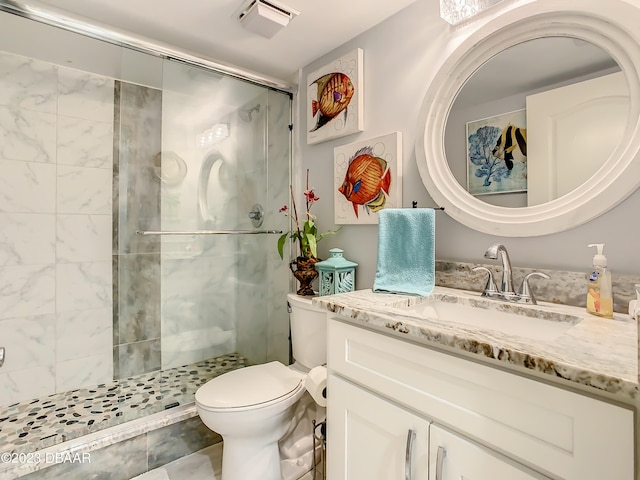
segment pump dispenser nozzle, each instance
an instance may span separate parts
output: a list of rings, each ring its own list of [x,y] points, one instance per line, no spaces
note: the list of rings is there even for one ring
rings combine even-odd
[[[607,260],[603,253],[604,245],[606,244],[600,243],[598,244],[589,244],[588,247],[597,247],[597,252],[595,256],[594,254],[593,261],[593,266],[597,266],[606,267],[607,265]]]

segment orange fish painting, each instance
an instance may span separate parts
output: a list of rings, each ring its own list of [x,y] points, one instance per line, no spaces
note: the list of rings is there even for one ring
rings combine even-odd
[[[356,217],[359,217],[359,206],[362,205],[366,212],[376,212],[384,208],[391,184],[391,174],[389,166],[384,159],[373,156],[373,147],[367,146],[360,149],[352,156],[343,182],[338,190],[353,206]]]
[[[312,132],[317,130],[339,115],[343,110],[345,113],[345,125],[347,116],[347,108],[355,92],[355,87],[349,76],[343,73],[333,72],[322,76],[309,85],[317,84],[317,100],[312,100],[312,117],[318,116],[315,127],[308,131]]]

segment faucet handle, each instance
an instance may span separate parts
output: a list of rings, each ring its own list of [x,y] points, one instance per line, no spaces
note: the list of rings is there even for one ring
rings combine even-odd
[[[530,304],[535,305],[537,304],[536,300],[532,291],[529,284],[529,278],[536,276],[547,279],[551,277],[545,273],[539,272],[533,272],[526,275],[523,280],[520,289],[518,293],[519,301]]]
[[[500,293],[494,280],[492,271],[485,267],[479,266],[472,269],[475,272],[482,271],[486,271],[488,274],[488,279],[482,294],[483,297],[491,297],[499,295]]]

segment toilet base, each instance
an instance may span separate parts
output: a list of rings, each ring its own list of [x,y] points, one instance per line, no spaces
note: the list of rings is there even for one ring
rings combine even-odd
[[[243,438],[235,438],[231,440],[224,440],[223,445],[222,473],[221,476],[222,480],[245,480],[250,479],[273,480],[282,480],[279,449],[277,441],[269,444],[265,444],[261,442],[253,442],[249,439]]]
[[[249,479],[272,480],[298,480],[313,468],[313,421],[323,421],[326,417],[326,409],[316,405],[308,393],[304,392],[301,398],[287,409],[283,416],[286,420],[270,427],[270,441],[265,442],[265,435],[254,440],[249,436],[237,436],[235,431],[223,436],[223,447],[221,480],[245,480]],[[321,458],[319,449],[315,458]]]

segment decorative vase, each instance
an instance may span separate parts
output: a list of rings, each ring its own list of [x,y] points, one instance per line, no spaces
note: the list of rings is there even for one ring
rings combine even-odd
[[[318,273],[315,269],[315,264],[320,260],[317,258],[308,258],[300,256],[290,263],[290,268],[294,276],[300,284],[300,287],[296,293],[303,296],[311,296],[315,294],[310,284],[318,277]]]

